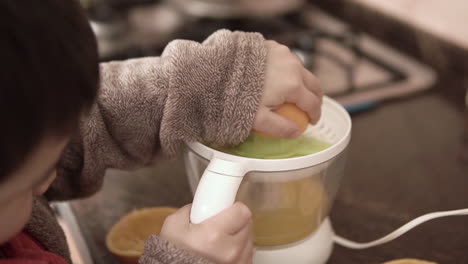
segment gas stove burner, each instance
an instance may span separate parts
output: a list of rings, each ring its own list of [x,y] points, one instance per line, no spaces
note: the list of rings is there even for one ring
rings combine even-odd
[[[340,96],[363,90],[377,89],[390,83],[401,81],[405,78],[405,74],[396,67],[381,62],[372,54],[366,52],[361,45],[361,33],[349,30],[343,34],[338,35],[315,31],[309,32],[300,32],[293,49],[303,61],[304,65],[310,70],[324,79],[322,82],[325,87],[328,94],[334,96]],[[335,75],[333,78],[327,77],[332,71]]]

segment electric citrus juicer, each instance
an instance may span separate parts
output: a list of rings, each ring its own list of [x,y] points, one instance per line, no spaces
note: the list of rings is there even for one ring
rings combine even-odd
[[[197,189],[192,207],[191,218],[192,223],[198,223],[228,207],[238,200],[246,204],[253,213],[255,248],[254,263],[288,263],[294,255],[294,263],[324,263],[331,253],[333,237],[331,225],[327,217],[344,171],[346,149],[350,140],[351,120],[344,108],[331,99],[324,97],[321,120],[314,126],[309,125],[303,136],[310,136],[329,143],[329,147],[317,153],[300,157],[281,159],[256,159],[230,155],[197,142],[189,144],[184,157],[189,181],[192,189]]]
[[[328,215],[344,172],[346,153],[351,133],[351,119],[345,109],[331,98],[324,97],[322,107],[322,116],[316,125],[309,125],[303,135],[328,143],[328,147],[316,153],[299,157],[276,159],[259,159],[242,157],[226,153],[197,142],[188,143],[184,158],[189,184],[195,194],[190,217],[191,223],[199,223],[230,206],[237,200],[246,204],[252,212],[253,220],[253,230],[256,249],[253,262],[259,264],[293,263],[298,264],[324,264],[329,257],[334,243],[353,249],[362,249],[378,245],[392,240],[425,221],[444,216],[468,214],[468,209],[434,213],[423,216],[414,220],[387,236],[369,243],[356,243],[334,235]]]

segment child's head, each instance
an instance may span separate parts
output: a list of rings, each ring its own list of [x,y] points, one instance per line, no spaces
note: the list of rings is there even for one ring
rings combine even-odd
[[[5,242],[23,228],[29,218],[33,197],[44,192],[55,176],[54,167],[60,154],[77,125],[79,116],[91,105],[97,93],[98,79],[98,60],[96,42],[85,16],[76,0],[1,0],[0,5],[0,33],[2,37],[0,43],[0,197],[0,243]]]

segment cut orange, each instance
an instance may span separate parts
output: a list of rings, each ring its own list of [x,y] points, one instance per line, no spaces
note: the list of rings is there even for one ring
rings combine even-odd
[[[306,130],[308,125],[310,121],[309,117],[306,112],[305,112],[297,106],[295,104],[287,103],[280,106],[276,109],[273,112],[286,118],[292,121],[298,125],[302,133]],[[252,133],[262,136],[269,137],[273,137],[273,136],[267,133],[259,131],[253,130]]]
[[[106,237],[106,246],[123,264],[137,264],[139,258],[143,252],[145,242],[150,235],[155,234],[159,234],[166,218],[166,217],[175,212],[178,208],[168,207],[157,207],[153,208],[146,208],[134,211],[128,214],[118,221],[110,230]]]
[[[401,259],[395,260],[388,262],[382,263],[385,264],[436,264],[438,263],[432,262],[431,262],[423,260],[415,259],[411,259],[407,258],[409,259]]]

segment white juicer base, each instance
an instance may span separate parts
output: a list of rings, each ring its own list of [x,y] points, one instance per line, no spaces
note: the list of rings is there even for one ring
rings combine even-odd
[[[256,247],[253,262],[255,264],[282,264],[286,263],[303,264],[325,264],[331,254],[333,246],[333,238],[334,234],[332,228],[330,220],[326,218],[317,231],[312,234],[308,237],[295,243],[283,246]]]

